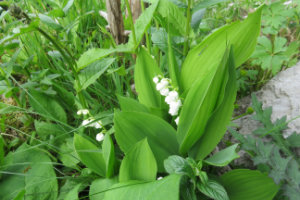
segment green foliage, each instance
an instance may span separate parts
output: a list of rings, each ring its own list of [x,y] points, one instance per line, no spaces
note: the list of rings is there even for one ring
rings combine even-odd
[[[218,105],[218,101],[224,97],[218,93],[224,94],[224,87],[227,83],[229,66],[227,65],[233,65],[233,63],[227,64],[227,61],[229,54],[228,50],[224,55],[224,59],[220,64],[217,71],[212,76],[208,76],[202,81],[198,81],[190,90],[187,96],[180,115],[180,121],[178,127],[178,138],[181,143],[180,149],[181,153],[186,153],[201,137],[204,133],[205,127],[203,124],[206,124],[211,114]],[[204,123],[199,125],[198,120]]]
[[[150,182],[133,181],[121,183],[116,184],[112,186],[108,192],[106,192],[104,199],[107,200],[123,200],[127,199],[138,200],[142,198],[147,199],[179,199],[179,188],[181,176],[179,175],[170,175],[158,181]]]
[[[255,65],[260,65],[263,70],[267,70],[272,71],[273,75],[277,74],[281,69],[285,62],[286,63],[293,57],[296,52],[292,50],[292,53],[288,52],[288,49],[293,48],[293,47],[286,46],[287,41],[285,38],[281,37],[275,37],[273,44],[272,41],[265,36],[263,36],[258,39],[258,44],[255,51],[251,56],[254,60],[251,62]],[[294,43],[290,45],[295,45],[299,47],[299,43]]]
[[[229,163],[235,159],[239,158],[239,156],[236,152],[236,148],[238,147],[238,144],[237,144],[230,146],[225,149],[218,152],[211,157],[207,159],[204,160],[204,162],[210,165],[219,166],[225,166],[229,164]]]
[[[26,144],[24,144],[18,148],[16,152],[12,152],[4,158],[4,164],[1,168],[2,178],[1,176],[0,185],[1,189],[0,194],[1,199],[7,200],[15,198],[17,199],[22,197],[21,194],[25,192],[26,198],[31,199],[48,199],[53,200],[57,199],[58,184],[51,160],[48,156],[39,149],[34,149]]]
[[[213,180],[209,180],[205,183],[201,183],[197,185],[197,187],[202,193],[211,198],[217,200],[229,200],[228,194],[227,193],[225,189],[222,185],[217,182]]]
[[[102,147],[103,156],[105,161],[106,167],[106,177],[111,178],[114,173],[116,161],[115,156],[114,144],[109,134],[106,134],[104,138],[103,144]]]
[[[79,74],[78,75],[80,83],[81,83],[80,88],[77,88],[78,83],[75,82],[75,84],[74,88],[78,91],[80,91],[86,89],[87,87],[95,82],[108,68],[114,61],[116,59],[111,58],[108,58],[97,61],[87,66],[85,69],[81,70]]]
[[[153,77],[158,75],[162,75],[162,73],[160,69],[155,61],[147,51],[143,48],[141,48],[137,56],[134,75],[135,85],[136,89],[138,93],[138,97],[140,102],[150,108],[153,107],[161,107],[161,97],[159,93],[155,88],[155,84],[152,79],[153,79]]]
[[[203,80],[208,74],[215,72],[220,62],[223,58],[224,53],[229,44],[233,45],[233,53],[235,62],[237,67],[239,66],[247,60],[255,48],[256,43],[256,39],[259,34],[261,13],[262,7],[256,11],[256,12],[249,16],[246,20],[222,27],[213,33],[198,45],[191,50],[186,58],[182,67],[181,79],[183,90],[189,90],[193,84],[199,80]],[[201,77],[197,76],[202,73]]]
[[[255,130],[252,135],[242,136],[238,132],[231,130],[234,137],[240,141],[242,149],[249,153],[254,164],[261,171],[269,174],[269,175],[280,187],[280,191],[276,198],[277,199],[293,199],[300,194],[299,191],[299,178],[300,174],[299,165],[299,160],[294,152],[295,147],[299,147],[299,136],[295,133],[286,138],[283,137],[282,132],[287,126],[286,117],[277,120],[273,123],[271,120],[272,108],[262,109],[262,103],[258,101],[254,95],[252,96],[253,108],[255,111],[255,115],[253,115],[253,119],[261,122],[262,126]],[[264,139],[268,137],[268,140]]]
[[[125,154],[139,141],[146,138],[156,159],[159,172],[163,172],[163,162],[167,157],[171,155],[178,154],[178,143],[176,137],[176,132],[172,126],[162,119],[158,117],[146,113],[136,112],[123,112],[125,111],[115,113],[114,121],[115,125],[115,136],[119,146]]]
[[[277,193],[278,187],[273,181],[273,180],[266,175],[258,171],[249,170],[245,169],[238,170],[233,170],[221,176],[221,181],[225,188],[228,193],[230,199],[235,200],[243,199],[248,200],[261,200],[263,199],[268,200],[272,200]]]
[[[74,147],[77,154],[80,159],[81,162],[94,172],[103,177],[105,177],[106,173],[106,166],[105,161],[103,157],[103,153],[102,153],[100,148],[99,148],[91,142],[83,137],[79,135],[75,134],[74,139]]]
[[[120,167],[119,180],[121,182],[125,182],[130,180],[149,181],[153,181],[156,179],[157,167],[156,161],[154,156],[148,144],[147,139],[144,139],[139,142],[136,143],[125,155],[124,159],[123,159]]]
[[[31,90],[30,92],[29,101],[30,104],[34,110],[36,112],[42,116],[50,119],[56,121],[60,122],[67,123],[67,117],[64,108],[54,99],[56,98],[50,97],[50,96],[43,93],[35,90]]]
[[[105,192],[112,186],[118,182],[116,178],[112,178],[114,179],[98,179],[94,180],[90,186],[89,197],[92,200],[103,200],[104,198]]]
[[[264,14],[263,12],[264,17],[264,21],[263,23],[264,27],[262,30],[264,34],[276,34],[281,30],[279,29],[283,28],[287,26],[287,17],[292,17],[293,15],[293,10],[291,13],[291,10],[286,8],[286,7],[282,2],[284,1],[274,1],[276,2],[272,2],[269,6],[264,9]]]

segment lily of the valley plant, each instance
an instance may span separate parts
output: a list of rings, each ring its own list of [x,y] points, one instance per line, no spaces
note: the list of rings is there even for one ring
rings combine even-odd
[[[114,112],[114,135],[106,134],[102,146],[102,151],[81,136],[75,135],[74,146],[81,160],[86,166],[103,178],[92,183],[91,188],[101,194],[103,199],[115,200],[126,199],[181,199],[254,200],[272,200],[278,189],[271,178],[259,172],[245,169],[235,169],[219,177],[213,176],[202,169],[208,165],[218,167],[226,166],[239,156],[236,152],[237,144],[231,146],[211,156],[211,154],[225,133],[233,112],[236,93],[235,69],[248,59],[255,47],[260,28],[261,8],[259,8],[246,19],[223,27],[214,32],[188,52],[182,66],[177,65],[171,42],[171,32],[168,33],[168,73],[163,73],[157,62],[145,47],[138,48],[137,44],[132,46],[132,41],[140,42],[144,32],[137,29],[140,34],[131,35],[126,48],[133,48],[137,53],[134,75],[135,87],[138,94],[138,101],[126,97],[118,96],[121,109]],[[144,20],[165,4],[154,1],[136,21],[136,27],[144,27],[147,31],[147,23],[141,25],[140,19]],[[114,144],[112,138],[116,138],[116,143],[124,154],[124,158],[119,163],[115,153]],[[108,53],[120,52],[124,46],[120,46],[113,50],[109,49]]]

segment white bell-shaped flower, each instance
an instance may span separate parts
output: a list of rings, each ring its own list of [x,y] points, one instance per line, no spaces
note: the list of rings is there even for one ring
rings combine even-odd
[[[105,137],[103,133],[101,132],[96,135],[96,140],[100,142],[100,141],[104,140],[104,136]]]
[[[169,93],[169,89],[167,88],[163,88],[165,89],[160,90],[160,94],[163,96],[167,96]]]
[[[159,80],[158,76],[156,76],[153,78],[153,82],[156,84],[158,84]]]
[[[168,79],[164,78],[158,83],[157,82],[156,89],[159,91],[168,87],[169,83]]]
[[[179,96],[177,91],[171,91],[171,93],[170,91],[168,95],[165,99],[165,101],[167,104],[171,104],[171,102],[176,101],[178,100]]]
[[[92,121],[88,119],[87,119],[85,120],[83,120],[82,125],[83,126],[89,125],[88,124]]]
[[[180,124],[179,123],[179,115],[175,120],[176,125]]]
[[[81,109],[77,111],[77,115],[85,115],[89,114],[89,110],[85,109]]]

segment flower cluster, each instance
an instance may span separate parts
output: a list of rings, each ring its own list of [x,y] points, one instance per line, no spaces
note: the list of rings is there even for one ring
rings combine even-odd
[[[83,119],[82,126],[91,127],[93,127],[97,129],[101,129],[103,126],[101,121],[100,120],[98,121],[94,121],[96,120],[92,117],[89,118],[84,120]]]
[[[153,79],[154,83],[156,84],[156,88],[160,93],[161,95],[166,97],[165,100],[165,101],[169,106],[169,113],[171,116],[175,116],[178,115],[178,112],[182,104],[181,100],[180,100],[178,92],[172,88],[171,84],[171,80],[167,78],[164,78],[159,76],[155,76]],[[179,117],[178,116],[175,120],[175,121],[177,125],[179,121]],[[169,90],[172,89],[171,91]]]
[[[82,109],[77,111],[77,115],[85,115],[89,114],[89,110],[85,109]]]
[[[82,126],[89,127],[93,127],[97,129],[104,129],[103,125],[101,120],[96,121],[93,117],[89,117],[89,118],[83,120],[82,122]],[[85,115],[83,116],[90,114],[89,110],[85,109],[82,109],[77,111],[77,115]],[[102,130],[101,132],[96,135],[96,140],[100,142],[100,141],[104,140],[104,135]]]

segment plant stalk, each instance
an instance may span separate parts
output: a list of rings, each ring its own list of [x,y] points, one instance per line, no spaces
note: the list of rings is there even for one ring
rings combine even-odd
[[[128,1],[129,0],[125,0],[126,5],[128,13],[129,21],[130,21],[132,34],[135,47],[137,46],[136,36],[135,31],[134,24],[132,16],[131,7]]]
[[[146,29],[145,34],[146,42],[149,53],[151,54],[151,45],[149,37],[147,30]],[[144,4],[143,0],[141,0],[141,7],[143,13],[145,10]]]
[[[191,15],[191,8],[192,0],[188,0],[187,14],[186,29],[185,37],[184,50],[184,56],[186,56],[189,48],[189,37],[190,31]]]

